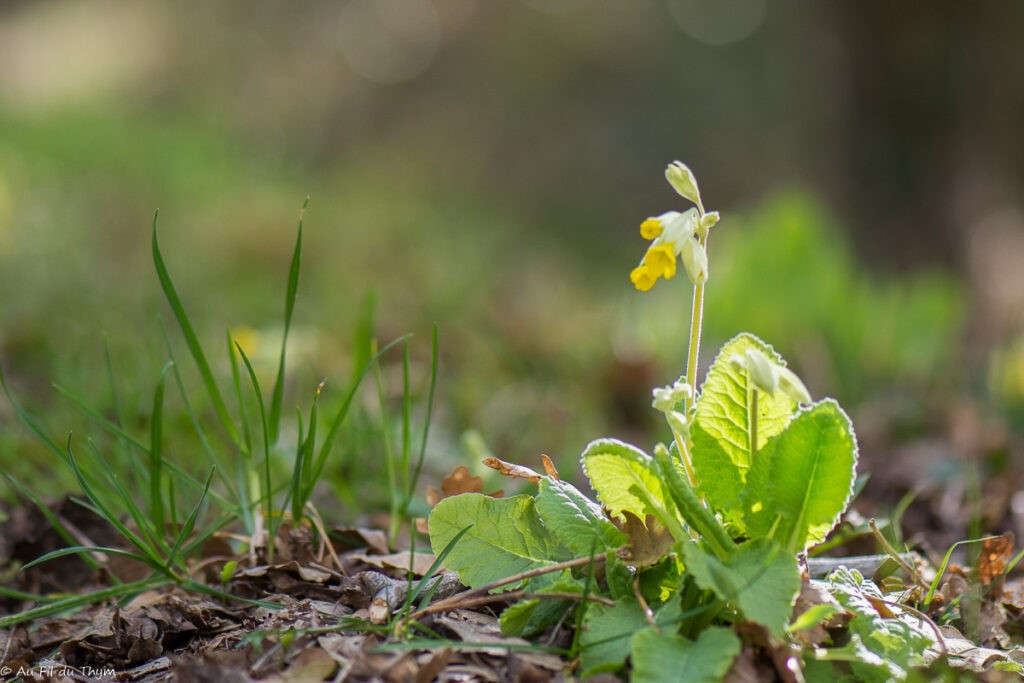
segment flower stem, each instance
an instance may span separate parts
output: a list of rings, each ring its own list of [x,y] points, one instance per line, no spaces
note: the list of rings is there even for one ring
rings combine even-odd
[[[688,409],[694,406],[696,398],[696,380],[702,325],[704,298],[704,283],[694,284],[690,330],[690,334],[686,376],[686,381],[693,390],[693,395],[689,402]],[[698,239],[701,245],[706,251],[707,245],[707,235],[706,233]]]
[[[687,421],[691,419],[696,400],[696,377],[698,362],[703,313],[704,295],[704,287],[702,283],[694,284],[688,355],[686,374],[686,383],[692,388],[692,394],[686,405],[686,413]],[[684,439],[680,439],[675,435],[680,454],[688,480],[691,486],[696,486],[696,477],[693,468],[690,455],[690,437],[688,433]],[[706,249],[707,234],[699,238],[702,247]],[[702,207],[698,207],[702,217],[703,213]]]

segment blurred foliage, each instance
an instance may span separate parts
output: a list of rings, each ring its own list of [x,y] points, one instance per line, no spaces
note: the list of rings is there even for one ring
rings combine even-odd
[[[439,470],[469,457],[459,435],[476,427],[495,454],[524,463],[547,451],[567,469],[594,433],[613,433],[645,444],[654,439],[649,390],[681,373],[684,349],[678,281],[639,297],[626,277],[641,255],[637,226],[647,208],[671,199],[650,174],[678,156],[700,173],[704,195],[729,216],[714,235],[705,348],[713,348],[743,327],[774,341],[817,395],[832,393],[849,405],[898,384],[906,394],[958,382],[1017,330],[1023,303],[994,326],[975,286],[979,272],[1006,283],[1006,269],[967,264],[975,224],[997,208],[1018,206],[1024,170],[1020,141],[1021,4],[916,9],[873,2],[830,5],[801,0],[741,3],[585,1],[315,0],[298,9],[230,0],[182,12],[169,2],[59,0],[53,3],[0,2],[0,360],[15,390],[60,434],[82,425],[48,386],[56,380],[106,411],[112,402],[103,359],[106,339],[128,411],[146,404],[166,352],[157,319],[162,306],[147,247],[152,212],[160,207],[164,253],[205,344],[219,349],[225,328],[251,327],[264,340],[274,339],[296,211],[308,193],[306,254],[296,313],[294,404],[326,376],[325,402],[346,379],[355,351],[350,340],[365,296],[377,297],[377,336],[384,341],[411,330],[414,368],[422,378],[431,324],[440,323],[441,375],[430,463]],[[42,477],[47,472],[0,401],[0,459]],[[971,336],[968,362],[951,367],[966,327]],[[373,457],[354,435],[353,462]],[[930,273],[935,264],[955,269],[956,275]]]
[[[904,385],[905,389],[927,390],[932,384],[948,388],[956,384],[951,365],[957,353],[957,337],[964,318],[964,302],[960,284],[948,274],[922,272],[899,278],[880,276],[860,266],[825,207],[804,193],[792,192],[775,197],[739,225],[722,231],[714,247],[721,252],[724,265],[715,276],[715,286],[709,288],[708,306],[717,318],[709,323],[718,335],[727,335],[744,323],[756,334],[772,340],[792,351],[803,375],[823,391],[856,403],[887,386]]]

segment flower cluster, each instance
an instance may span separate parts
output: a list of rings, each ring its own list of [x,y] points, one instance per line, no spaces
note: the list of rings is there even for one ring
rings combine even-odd
[[[684,413],[678,410],[680,404],[684,405],[693,399],[693,388],[681,379],[671,385],[664,387],[658,387],[652,390],[653,398],[652,407],[665,414],[666,418],[673,430],[677,433],[685,433],[687,429],[686,425],[687,419]]]
[[[677,161],[666,168],[666,178],[679,194],[697,205],[685,212],[671,211],[646,219],[640,226],[641,235],[651,242],[639,265],[631,272],[630,279],[640,291],[649,291],[659,278],[671,279],[677,272],[677,258],[681,258],[688,275],[694,284],[703,284],[707,279],[708,262],[705,247],[708,229],[718,221],[718,213],[704,211],[696,181],[689,168]]]

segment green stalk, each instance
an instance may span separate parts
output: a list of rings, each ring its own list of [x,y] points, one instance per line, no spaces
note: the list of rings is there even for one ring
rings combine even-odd
[[[692,412],[696,402],[696,376],[699,359],[699,355],[704,303],[704,283],[695,283],[693,293],[689,343],[686,376],[686,382],[692,389],[692,396],[686,403],[686,416],[688,420],[692,418]],[[682,439],[675,435],[680,454],[689,483],[692,487],[696,487],[696,479],[689,452],[689,435]],[[707,234],[698,238],[702,247],[706,249],[707,241]],[[699,215],[702,219],[704,215],[703,208],[698,204]]]
[[[693,306],[690,318],[690,344],[689,353],[686,359],[686,381],[693,389],[693,397],[687,406],[687,418],[690,410],[696,400],[697,360],[700,353],[700,328],[703,323],[703,284],[695,284],[693,288]],[[706,233],[699,241],[702,248],[708,249],[708,237]],[[702,209],[699,216],[703,217]]]

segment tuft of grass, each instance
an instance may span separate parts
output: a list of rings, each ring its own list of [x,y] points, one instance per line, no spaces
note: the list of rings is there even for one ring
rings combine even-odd
[[[98,546],[69,532],[32,489],[8,474],[5,478],[16,492],[39,509],[67,545],[35,559],[24,568],[75,554],[97,570],[113,555],[132,558],[148,567],[150,574],[140,582],[120,583],[85,594],[60,598],[0,620],[2,627],[78,608],[95,601],[128,597],[156,586],[174,584],[190,590],[231,598],[224,590],[191,579],[191,564],[207,540],[222,530],[243,530],[246,543],[236,549],[254,561],[274,561],[274,540],[283,523],[317,525],[312,500],[337,441],[342,437],[364,380],[373,371],[379,379],[380,359],[392,349],[402,346],[401,448],[388,456],[394,531],[408,513],[425,454],[436,384],[438,350],[435,326],[427,406],[418,451],[413,459],[412,434],[413,393],[410,382],[409,334],[376,348],[372,338],[372,305],[357,326],[357,350],[351,378],[341,399],[325,418],[321,399],[326,379],[315,388],[306,421],[297,407],[295,430],[284,428],[287,346],[298,297],[304,215],[309,198],[301,209],[285,292],[284,323],[274,384],[267,392],[244,346],[228,332],[226,338],[230,377],[225,381],[215,371],[171,275],[160,246],[157,213],[153,217],[151,251],[157,278],[200,384],[195,392],[185,380],[170,337],[161,324],[167,357],[158,374],[151,397],[145,437],[128,421],[117,390],[108,346],[107,373],[113,398],[113,416],[58,384],[55,391],[81,412],[106,440],[85,439],[83,449],[69,433],[63,446],[16,400],[0,368],[0,385],[21,422],[72,474],[83,497],[76,502],[105,520],[121,539],[121,547]],[[382,405],[384,426],[391,425],[386,406]],[[232,409],[224,397],[233,395],[237,405]],[[181,433],[183,423],[191,429],[188,435]]]

